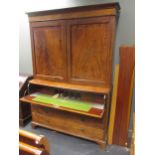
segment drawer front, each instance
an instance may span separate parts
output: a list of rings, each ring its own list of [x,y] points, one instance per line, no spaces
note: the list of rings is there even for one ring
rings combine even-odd
[[[104,136],[103,123],[102,123],[103,121],[99,119],[91,118],[87,117],[83,117],[83,116],[71,113],[60,111],[41,106],[34,106],[33,104],[32,109],[32,115],[33,121],[44,125],[49,127],[53,129],[68,133],[78,135],[76,136],[80,136],[92,138],[103,140]]]

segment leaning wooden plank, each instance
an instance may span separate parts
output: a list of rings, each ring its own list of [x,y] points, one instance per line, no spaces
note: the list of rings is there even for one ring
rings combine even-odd
[[[116,103],[117,94],[118,80],[119,68],[119,64],[117,64],[115,68],[114,81],[113,91],[112,96],[111,108],[110,117],[109,127],[108,134],[108,144],[112,144],[113,134],[115,117]]]
[[[133,86],[135,59],[135,51],[134,47],[121,47],[120,50],[120,64],[118,82],[118,86],[116,104],[116,108],[115,119],[113,135],[113,144],[121,145],[123,146],[127,146],[128,136],[129,121],[131,108],[131,103]]]

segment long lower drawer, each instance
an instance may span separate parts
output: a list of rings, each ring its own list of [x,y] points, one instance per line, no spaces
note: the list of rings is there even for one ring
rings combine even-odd
[[[38,124],[43,124],[44,126],[48,126],[49,128],[64,132],[65,133],[69,133],[73,135],[81,136],[86,138],[102,140],[104,139],[104,129],[103,120],[79,115],[77,114],[70,113],[57,110],[46,107],[36,105],[32,105],[32,118],[33,122],[40,123]]]

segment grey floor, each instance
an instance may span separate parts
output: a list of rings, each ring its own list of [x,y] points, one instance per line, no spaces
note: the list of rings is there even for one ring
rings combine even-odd
[[[107,146],[105,150],[104,151],[100,149],[98,145],[93,142],[92,142],[82,139],[67,135],[53,131],[44,128],[38,127],[36,129],[32,129],[29,122],[29,124],[22,128],[20,128],[34,133],[44,135],[47,137],[50,144],[51,150],[51,155],[129,155],[129,149],[127,148],[111,145],[112,146]]]

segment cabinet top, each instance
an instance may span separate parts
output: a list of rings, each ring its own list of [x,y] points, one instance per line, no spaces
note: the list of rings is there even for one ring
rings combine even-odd
[[[83,6],[72,7],[66,8],[56,9],[41,11],[29,12],[25,13],[29,16],[29,20],[32,21],[36,21],[38,20],[34,19],[34,17],[45,16],[52,15],[50,14],[54,15],[61,14],[65,14],[73,12],[74,13],[81,12],[85,11],[84,12],[99,10],[100,10],[100,12],[100,13],[102,12],[101,16],[102,15],[117,15],[119,13],[120,7],[119,3],[118,2],[116,3],[111,3],[99,4]],[[97,14],[95,15],[100,15],[99,12],[93,12]],[[109,10],[105,12],[103,12],[101,11],[102,10]],[[59,19],[63,19],[61,18],[59,17]]]

